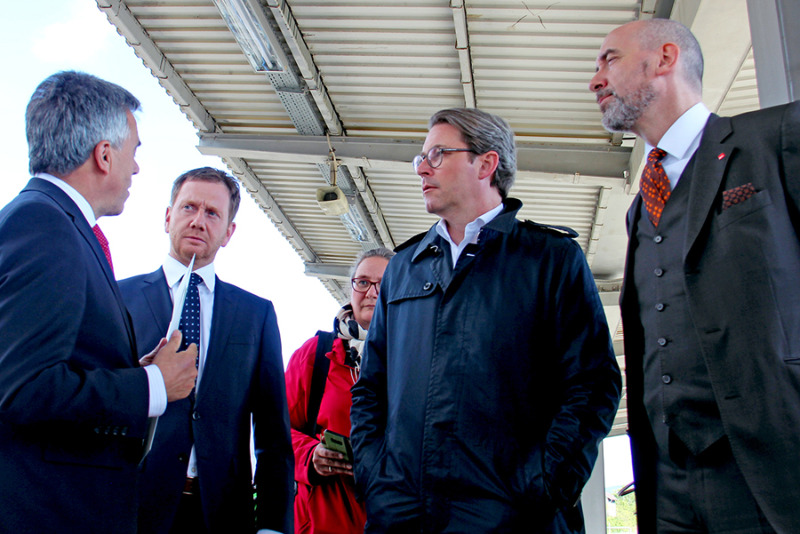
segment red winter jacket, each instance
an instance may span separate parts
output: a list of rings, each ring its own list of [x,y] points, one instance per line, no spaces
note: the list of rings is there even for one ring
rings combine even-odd
[[[353,477],[338,476],[322,477],[316,474],[311,464],[314,449],[319,443],[318,437],[312,438],[300,431],[305,425],[307,417],[307,406],[318,338],[315,336],[304,343],[292,356],[286,370],[286,385],[291,426],[292,441],[295,458],[295,478],[298,487],[294,505],[296,534],[353,533],[363,533],[366,517],[364,505],[356,500]],[[321,429],[327,429],[349,436],[350,428],[351,387],[353,383],[352,368],[344,364],[345,354],[343,340],[337,337],[334,341],[333,350],[327,355],[331,363],[317,420]]]

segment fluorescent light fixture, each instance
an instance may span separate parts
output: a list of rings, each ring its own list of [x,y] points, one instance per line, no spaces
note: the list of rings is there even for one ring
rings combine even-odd
[[[253,68],[257,72],[283,72],[286,60],[284,55],[279,51],[280,47],[275,38],[260,6],[254,6],[247,0],[213,0],[230,30]]]
[[[366,242],[370,240],[370,237],[366,229],[363,221],[358,213],[352,210],[340,215],[341,221],[349,233],[352,239],[357,242]]]

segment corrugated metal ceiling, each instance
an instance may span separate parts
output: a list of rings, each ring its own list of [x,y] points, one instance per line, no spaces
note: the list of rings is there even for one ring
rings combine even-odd
[[[606,298],[611,326],[619,330],[614,304],[624,261],[624,213],[636,188],[630,177],[639,165],[632,137],[612,136],[601,127],[599,111],[588,86],[603,37],[615,27],[673,4],[657,0],[380,0],[248,0],[265,15],[291,63],[289,75],[255,73],[211,0],[95,0],[200,131],[202,151],[221,156],[307,264],[307,272],[318,276],[339,301],[347,300],[343,276],[356,253],[377,243],[392,247],[427,229],[436,219],[424,211],[418,179],[408,163],[424,142],[428,117],[439,109],[474,105],[508,119],[518,138],[520,170],[511,194],[524,202],[521,217],[574,228]],[[343,162],[338,183],[348,196],[352,210],[362,215],[370,238],[364,242],[354,241],[338,217],[324,216],[317,204],[314,191],[329,184],[328,143]],[[751,52],[735,72],[704,83],[723,88],[720,113],[735,113],[759,107]],[[701,7],[723,0],[703,0]]]

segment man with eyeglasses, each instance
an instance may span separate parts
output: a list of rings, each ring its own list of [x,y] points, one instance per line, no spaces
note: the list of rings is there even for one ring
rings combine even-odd
[[[608,434],[620,397],[620,375],[611,346],[611,339],[594,280],[572,230],[516,220],[521,201],[506,196],[516,173],[514,135],[505,120],[473,108],[438,111],[431,119],[422,154],[414,159],[427,211],[442,218],[430,230],[401,245],[385,273],[366,344],[360,379],[353,389],[351,437],[356,459],[356,481],[367,502],[367,532],[581,532],[584,524],[578,500],[596,459],[599,442]]]

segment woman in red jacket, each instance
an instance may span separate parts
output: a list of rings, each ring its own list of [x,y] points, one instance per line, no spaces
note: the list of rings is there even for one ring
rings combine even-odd
[[[326,429],[348,437],[350,432],[351,387],[358,378],[363,343],[370,323],[384,271],[393,252],[382,247],[361,253],[351,270],[351,301],[340,309],[334,321],[334,335],[332,349],[325,355],[330,361],[315,427],[308,424],[308,409],[315,358],[320,337],[315,336],[307,341],[293,354],[286,371],[286,383],[295,461],[295,479],[297,483],[297,494],[295,498],[295,533],[331,534],[363,533],[366,516],[363,503],[356,501],[352,462],[343,461],[341,454],[326,448],[320,443],[321,433]]]

